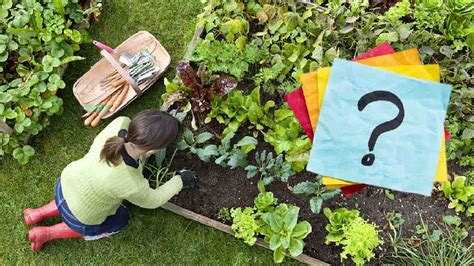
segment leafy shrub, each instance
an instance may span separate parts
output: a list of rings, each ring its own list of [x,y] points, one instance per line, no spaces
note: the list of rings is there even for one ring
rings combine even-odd
[[[328,234],[326,237],[326,244],[333,243],[344,246],[341,255],[341,261],[349,255],[354,263],[357,265],[362,265],[367,262],[375,256],[373,250],[380,245],[384,243],[379,237],[379,231],[375,225],[368,222],[359,216],[359,212],[356,210],[348,210],[345,208],[341,208],[334,211],[334,212],[327,208],[325,208],[324,213],[329,222],[326,228]]]
[[[327,190],[323,185],[321,177],[317,177],[315,182],[306,181],[299,183],[293,187],[292,192],[296,194],[304,194],[310,196],[312,196],[310,200],[310,208],[313,213],[318,214],[320,213],[323,202],[332,198],[340,193],[340,189]]]
[[[89,40],[90,38],[85,30],[76,29],[72,26],[85,22],[90,13],[98,11],[97,7],[85,9],[76,1],[55,1],[51,0],[39,1],[28,0],[24,1],[4,0],[0,7],[0,18],[3,22],[0,26],[0,121],[13,128],[14,132],[8,138],[6,133],[0,133],[1,144],[0,149],[0,156],[10,154],[22,164],[26,164],[34,153],[34,149],[26,144],[32,135],[36,135],[49,125],[49,117],[61,113],[63,101],[56,95],[57,91],[64,88],[65,84],[60,75],[65,63],[82,59],[84,59],[73,54],[79,50],[80,44]]]
[[[247,178],[251,178],[258,175],[261,180],[263,180],[264,184],[267,185],[273,182],[276,178],[286,183],[291,176],[295,174],[294,173],[291,168],[290,164],[284,161],[283,154],[279,154],[276,158],[273,158],[273,153],[265,151],[261,152],[257,152],[255,155],[257,165],[248,165],[245,169],[247,172]]]
[[[200,41],[195,48],[191,60],[195,62],[205,62],[207,69],[211,74],[222,72],[230,74],[234,76],[239,80],[242,80],[252,64],[254,64],[266,57],[265,50],[260,49],[254,45],[247,44],[241,51],[235,44],[213,39],[212,35],[210,35],[205,39]]]
[[[275,101],[269,101],[262,105],[260,98],[260,88],[256,87],[249,95],[244,95],[242,91],[238,90],[232,91],[226,98],[216,97],[212,102],[212,109],[207,117],[206,122],[210,122],[211,119],[215,118],[219,123],[227,125],[226,131],[224,129],[223,135],[236,132],[240,125],[248,121],[251,125],[251,128],[255,128],[258,130],[263,130],[265,125],[266,127],[272,123],[267,114],[275,105]]]
[[[302,133],[302,128],[291,110],[286,106],[284,106],[279,109],[275,110],[274,115],[273,122],[270,126],[270,129],[264,133],[264,140],[273,146],[277,154],[284,153],[286,161],[290,163],[292,167],[292,169],[298,172],[302,171],[306,165],[309,158],[309,153],[312,145],[308,137]]]
[[[462,176],[456,176],[454,180],[451,182],[448,181],[443,183],[440,188],[444,193],[445,197],[450,200],[448,207],[450,208],[454,208],[456,212],[464,212],[470,218],[474,213],[474,185],[469,185],[466,181],[466,177]]]

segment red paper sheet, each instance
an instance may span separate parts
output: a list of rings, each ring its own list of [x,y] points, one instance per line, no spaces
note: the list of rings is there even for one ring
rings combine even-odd
[[[314,133],[312,128],[309,114],[306,107],[306,103],[302,88],[301,87],[288,94],[284,97],[304,131],[309,138],[312,143],[314,137]]]

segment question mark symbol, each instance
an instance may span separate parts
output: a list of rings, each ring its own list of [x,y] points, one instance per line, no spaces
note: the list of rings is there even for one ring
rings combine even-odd
[[[363,111],[367,105],[373,102],[378,101],[387,101],[393,103],[399,109],[399,113],[394,119],[390,120],[378,125],[372,132],[368,142],[369,151],[372,152],[379,136],[384,133],[395,129],[400,126],[403,121],[404,117],[404,108],[403,104],[399,98],[394,94],[388,91],[374,91],[366,94],[361,97],[358,102],[358,107],[359,111]],[[375,160],[375,156],[373,153],[369,153],[364,155],[360,163],[365,166],[372,166]]]

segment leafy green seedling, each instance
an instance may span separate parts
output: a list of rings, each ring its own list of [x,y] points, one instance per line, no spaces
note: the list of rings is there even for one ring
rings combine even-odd
[[[182,135],[182,139],[177,143],[177,150],[184,150],[189,149],[191,153],[196,154],[201,160],[205,162],[209,162],[212,157],[219,155],[216,145],[208,145],[201,148],[197,147],[197,145],[202,144],[209,140],[214,136],[208,132],[204,132],[194,137],[193,133],[189,129],[185,128]]]
[[[318,176],[314,182],[306,181],[300,183],[293,187],[292,191],[296,194],[302,194],[312,196],[310,200],[310,208],[312,212],[316,214],[320,213],[322,205],[324,201],[332,198],[340,193],[340,189],[328,190],[322,183],[322,178]]]
[[[264,235],[266,241],[269,245],[270,249],[274,251],[274,261],[277,263],[281,263],[287,253],[294,257],[299,255],[303,252],[304,244],[304,239],[312,230],[311,225],[306,221],[298,221],[299,208],[294,206],[290,206],[284,203],[277,206],[273,212],[265,213],[261,214],[261,218],[264,223],[259,232]]]
[[[265,185],[272,183],[276,178],[280,180],[285,183],[289,181],[288,180],[294,173],[292,169],[290,164],[284,161],[283,153],[274,158],[272,152],[262,151],[264,152],[257,152],[255,155],[257,165],[248,165],[245,169],[247,172],[247,178],[251,178],[258,175],[261,180],[263,180]]]
[[[468,217],[472,216],[474,213],[474,185],[469,185],[466,180],[466,176],[456,176],[452,182],[444,182],[440,188],[444,193],[445,197],[449,199],[450,201],[448,208],[454,208],[456,212],[465,212]]]
[[[243,210],[239,207],[240,208],[232,208],[230,212],[233,219],[233,223],[231,227],[235,233],[235,237],[239,239],[243,239],[244,242],[249,245],[254,245],[256,241],[256,236],[259,229],[260,228],[257,221],[257,217],[255,213],[253,208],[248,207]]]

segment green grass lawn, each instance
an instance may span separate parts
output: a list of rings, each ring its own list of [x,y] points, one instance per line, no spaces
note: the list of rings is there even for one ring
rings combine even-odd
[[[22,210],[26,207],[37,207],[53,199],[53,186],[64,167],[71,161],[80,158],[87,150],[94,136],[104,127],[105,123],[97,128],[84,127],[80,116],[82,112],[72,93],[72,84],[99,59],[99,51],[91,45],[83,46],[80,54],[88,59],[70,65],[65,75],[68,86],[61,94],[64,99],[64,113],[60,116],[54,117],[49,127],[34,139],[33,145],[38,153],[27,166],[20,166],[13,160],[7,158],[0,162],[0,260],[1,264],[24,263],[47,264],[67,263],[108,264],[114,263],[207,264],[272,264],[272,253],[260,247],[250,247],[228,235],[170,213],[162,209],[150,210],[132,208],[132,220],[127,229],[118,235],[108,239],[90,242],[78,240],[60,240],[49,243],[42,252],[35,254],[31,252],[27,238],[27,228],[23,223]],[[199,0],[162,0],[158,1],[128,0],[105,1],[103,13],[99,23],[94,23],[90,32],[93,37],[114,47],[138,30],[147,30],[156,36],[172,56],[172,66],[166,75],[169,79],[174,77],[174,67],[179,59],[183,57],[187,44],[193,36],[196,15],[203,10]],[[163,83],[161,79],[157,84],[119,115],[131,115],[148,108],[159,108],[159,97],[163,90]]]

